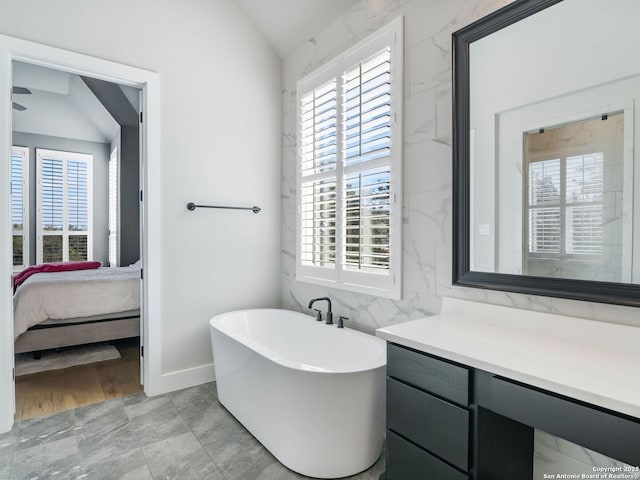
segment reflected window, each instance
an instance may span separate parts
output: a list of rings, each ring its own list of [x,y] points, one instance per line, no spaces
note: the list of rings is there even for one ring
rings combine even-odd
[[[523,241],[524,265],[527,274],[534,275],[592,279],[599,276],[608,280],[621,275],[622,230],[621,205],[623,183],[622,146],[623,115],[618,113],[524,133],[525,184],[524,191],[526,196],[524,217],[526,223]]]
[[[529,204],[528,208],[529,230],[528,252],[535,254],[555,254],[559,257],[570,255],[602,255],[602,228],[604,177],[604,152],[595,152],[590,154],[529,162]]]

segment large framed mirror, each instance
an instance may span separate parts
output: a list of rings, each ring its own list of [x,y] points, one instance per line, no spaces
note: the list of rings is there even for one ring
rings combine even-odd
[[[453,34],[454,69],[453,264],[453,285],[457,285],[616,304],[640,306],[640,52],[640,2],[634,0],[518,0]]]

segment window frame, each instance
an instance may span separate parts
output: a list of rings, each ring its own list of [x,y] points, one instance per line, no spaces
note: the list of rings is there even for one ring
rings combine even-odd
[[[297,201],[296,220],[296,280],[307,283],[394,299],[402,299],[402,205],[403,193],[402,160],[403,132],[402,123],[404,68],[403,17],[398,17],[297,82],[296,120],[297,147],[296,156],[296,197]],[[343,113],[342,90],[342,76],[350,69],[385,48],[390,48],[391,60],[390,140],[389,161],[383,163],[389,167],[390,184],[389,197],[389,265],[388,274],[372,273],[345,269],[342,264],[345,256],[345,248],[343,239],[345,234],[344,217],[345,200],[343,194],[345,175],[357,171],[365,172],[380,165],[364,161],[360,169],[344,165],[342,143],[343,126],[341,117]],[[336,169],[303,175],[301,168],[301,103],[303,95],[333,80],[336,80],[336,130]],[[301,241],[302,232],[301,203],[303,178],[305,183],[335,178],[336,188],[335,200],[336,204],[336,247],[335,266],[329,267],[303,265]]]
[[[62,262],[69,262],[69,236],[87,235],[87,261],[93,260],[93,155],[49,149],[36,148],[36,263],[43,263],[43,236],[62,236]],[[42,229],[42,160],[52,156],[56,158],[61,158],[63,163],[63,199],[62,230],[49,232]],[[87,231],[69,230],[68,225],[68,210],[69,206],[68,195],[68,161],[78,161],[87,163]]]
[[[11,156],[21,155],[22,159],[22,215],[23,227],[21,235],[23,239],[23,261],[22,265],[13,265],[13,271],[16,273],[21,271],[30,265],[30,234],[30,210],[29,205],[30,191],[29,186],[30,156],[30,152],[28,147],[12,145]],[[20,235],[13,228],[13,221],[12,223],[12,242],[14,236]]]

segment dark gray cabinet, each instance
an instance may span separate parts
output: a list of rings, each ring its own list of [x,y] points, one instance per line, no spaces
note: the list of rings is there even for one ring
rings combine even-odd
[[[386,478],[390,480],[441,479],[468,479],[469,449],[470,413],[468,406],[469,396],[469,369],[444,360],[392,344],[388,344],[387,371],[387,469]]]
[[[465,480],[468,478],[466,474],[462,473],[421,448],[397,435],[393,431],[389,431],[387,437],[387,461],[388,465],[386,473],[386,478],[391,479],[410,479],[417,480],[421,479],[438,480]]]
[[[633,465],[640,465],[640,419],[609,410],[487,372],[395,344],[389,342],[387,362],[387,463],[386,480],[529,480],[533,474],[533,437],[535,427]]]

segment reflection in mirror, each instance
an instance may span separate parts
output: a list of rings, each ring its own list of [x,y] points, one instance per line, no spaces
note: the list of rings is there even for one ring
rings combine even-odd
[[[630,257],[623,261],[623,225],[624,219],[622,206],[623,186],[623,115],[618,113],[550,128],[544,127],[536,131],[524,133],[524,158],[525,218],[523,273],[529,275],[605,281],[623,281],[623,267],[629,264]],[[625,271],[624,281],[630,281],[630,271]]]
[[[640,145],[640,114],[636,106],[640,99],[640,31],[636,24],[640,14],[640,3],[636,0],[563,0],[469,43],[468,128],[469,217],[468,259],[470,271],[559,279],[630,283],[640,283],[640,200],[634,197],[634,184],[640,184],[640,151],[634,151],[634,145]]]

